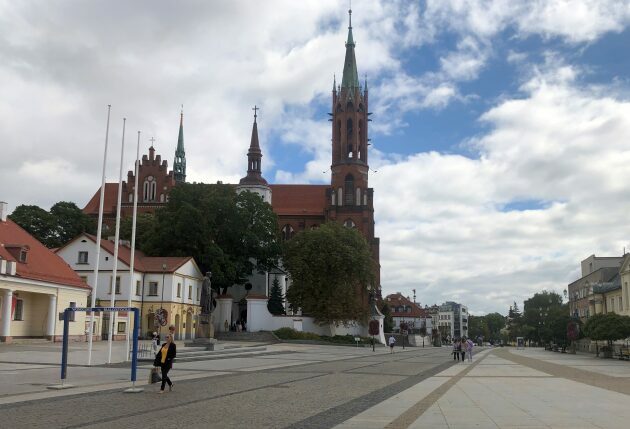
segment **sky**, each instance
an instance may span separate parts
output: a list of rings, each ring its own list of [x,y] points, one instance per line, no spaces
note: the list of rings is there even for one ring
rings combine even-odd
[[[610,0],[354,0],[352,20],[359,76],[368,81],[371,113],[370,186],[374,188],[376,232],[381,241],[381,279],[383,295],[398,292],[415,297],[421,305],[455,301],[468,305],[470,313],[502,312],[543,289],[560,293],[580,275],[579,262],[590,255],[620,256],[630,244],[626,223],[630,205],[630,62],[630,2]],[[0,1],[0,200],[8,201],[10,210],[23,203],[48,208],[57,201],[73,201],[82,208],[100,185],[108,103],[112,105],[107,181],[118,180],[123,118],[127,118],[123,174],[132,167],[139,130],[141,152],[146,153],[153,137],[156,151],[172,163],[177,142],[180,109],[183,104],[188,181],[234,183],[244,175],[253,116],[252,107],[257,104],[263,174],[270,183],[329,183],[331,129],[328,119],[334,75],[341,76],[348,25],[348,1],[320,0],[110,1]]]

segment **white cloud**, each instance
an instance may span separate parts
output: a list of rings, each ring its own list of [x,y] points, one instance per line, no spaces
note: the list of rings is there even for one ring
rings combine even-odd
[[[524,97],[504,100],[481,116],[481,120],[491,126],[489,131],[477,137],[475,144],[481,155],[478,159],[432,152],[410,156],[401,161],[388,162],[375,166],[380,172],[369,177],[375,192],[377,233],[381,238],[381,263],[385,292],[418,290],[418,295],[429,304],[449,299],[464,301],[477,312],[505,311],[513,300],[521,301],[544,288],[561,291],[576,278],[579,261],[590,254],[620,254],[628,239],[623,228],[630,208],[630,193],[624,185],[630,160],[630,101],[612,98],[600,88],[581,87],[577,80],[578,70],[560,66],[539,71],[523,87]],[[506,204],[520,201],[543,201],[547,203],[528,210],[503,211]]]

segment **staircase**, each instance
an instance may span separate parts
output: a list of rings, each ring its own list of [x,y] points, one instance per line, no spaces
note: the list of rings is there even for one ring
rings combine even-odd
[[[215,338],[222,342],[228,341],[251,342],[257,342],[271,344],[279,343],[280,341],[273,333],[269,331],[249,332],[215,332]]]
[[[196,347],[188,347],[178,348],[176,362],[190,361],[211,360],[253,356],[263,354],[271,354],[271,352],[264,353],[268,349],[264,346],[225,345],[222,349],[217,350],[215,345],[215,350],[207,350],[204,346]],[[154,362],[154,354],[138,357],[138,362]]]

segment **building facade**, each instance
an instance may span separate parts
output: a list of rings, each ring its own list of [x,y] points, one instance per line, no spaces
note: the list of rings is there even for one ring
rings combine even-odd
[[[63,311],[69,307],[82,307],[87,304],[90,287],[58,256],[7,217],[7,204],[0,201],[0,341],[7,342],[22,338],[45,338],[59,341],[63,335]],[[68,334],[71,340],[85,340],[85,313],[78,312],[71,315]]]
[[[149,257],[136,249],[134,261],[134,273],[130,272],[131,249],[126,241],[119,246],[115,291],[113,285],[114,241],[102,239],[101,246],[96,300],[98,306],[107,306],[111,304],[112,292],[115,293],[115,306],[128,306],[128,301],[131,294],[131,306],[140,309],[141,322],[140,331],[143,336],[148,336],[152,332],[160,329],[155,324],[155,314],[158,309],[165,309],[167,313],[167,325],[174,325],[176,339],[194,339],[196,324],[200,308],[200,298],[203,276],[192,257]],[[94,274],[94,265],[96,261],[95,243],[97,238],[88,234],[81,234],[63,247],[57,250],[57,254],[88,284],[93,287],[95,283]],[[114,318],[114,339],[124,339],[128,328],[126,313],[100,313],[94,330],[96,339],[107,339],[112,317]]]
[[[467,307],[462,304],[449,301],[439,306],[438,320],[436,324],[441,333],[442,337],[450,341],[464,337],[468,337],[468,312]]]

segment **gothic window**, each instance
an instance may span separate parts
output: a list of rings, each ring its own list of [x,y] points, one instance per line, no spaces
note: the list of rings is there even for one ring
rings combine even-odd
[[[354,201],[354,180],[352,175],[348,174],[345,178],[344,187],[345,189],[344,193],[345,193],[344,205],[353,205]]]
[[[335,206],[335,192],[336,191],[332,190],[331,195],[331,205]]]
[[[282,229],[282,239],[285,241],[291,239],[293,235],[294,230],[291,225],[286,224]]]
[[[353,156],[352,138],[353,132],[353,126],[352,119],[348,119],[347,122],[347,156],[348,158],[352,158]]]
[[[361,189],[358,187],[357,186],[356,193],[356,205],[361,205]]]
[[[149,199],[149,192],[150,184],[148,180],[145,180],[143,186],[143,201],[148,201]]]
[[[157,184],[154,180],[151,184],[150,199],[151,201],[155,201],[156,199],[157,188]]]
[[[336,112],[338,113],[342,112],[342,109],[340,104],[338,104],[336,108]]]
[[[364,132],[363,121],[360,120],[358,124],[359,130],[359,143],[358,158],[362,160],[363,161],[365,161],[365,157],[366,151],[364,147]]]
[[[337,204],[338,206],[342,206],[343,204],[343,191],[341,187],[339,187],[337,193]]]
[[[133,201],[133,194],[131,193],[128,194],[128,199],[129,203],[132,203]]]
[[[348,219],[343,223],[344,227],[349,228],[355,228],[356,225],[355,224],[352,219]]]
[[[161,203],[165,202],[165,196],[166,195],[162,194],[160,196],[160,202],[163,202]]]

